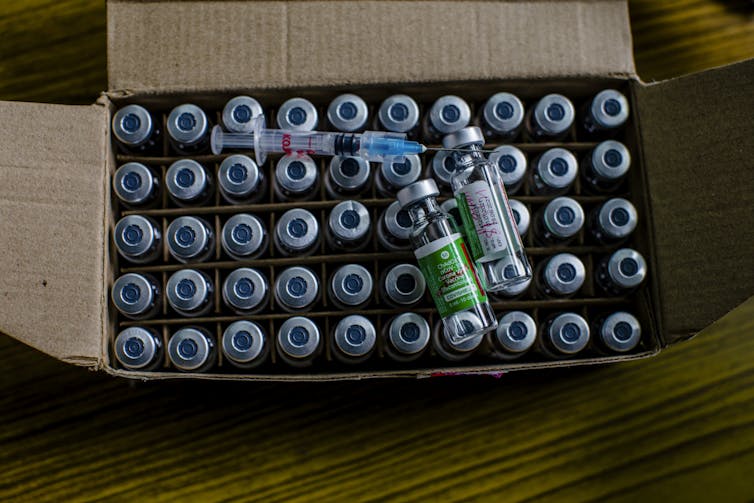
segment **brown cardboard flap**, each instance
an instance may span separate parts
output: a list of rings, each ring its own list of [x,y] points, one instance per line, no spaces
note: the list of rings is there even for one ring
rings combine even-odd
[[[101,106],[67,106],[25,103],[0,102],[0,243],[0,331],[55,357],[73,363],[96,366],[102,353],[104,301],[104,228],[105,160],[107,129],[107,110]]]
[[[449,81],[564,76],[626,76],[635,74],[626,0],[493,1],[475,0],[456,2],[443,0],[417,1],[161,1],[112,0],[108,1],[108,65],[110,89],[153,93],[401,82]]]
[[[639,86],[637,96],[652,215],[661,308],[661,327],[667,343],[690,337],[754,294],[754,91],[754,59],[741,63],[647,86]]]

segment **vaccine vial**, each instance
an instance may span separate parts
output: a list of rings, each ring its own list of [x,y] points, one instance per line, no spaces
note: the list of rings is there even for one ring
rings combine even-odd
[[[370,163],[364,159],[359,157],[335,156],[331,158],[325,180],[325,186],[328,196],[334,199],[345,199],[361,195],[369,189],[371,181],[371,170]]]
[[[433,328],[431,340],[434,351],[442,358],[448,361],[455,362],[463,361],[473,355],[484,340],[484,333],[455,342],[443,333],[442,324],[438,321]],[[470,317],[467,321],[470,323],[474,323]],[[464,312],[463,317],[467,316]]]
[[[462,224],[462,218],[458,206],[457,200],[454,198],[449,198],[440,205],[442,211],[448,215],[452,227],[465,238],[465,230]]]
[[[278,331],[276,341],[277,351],[280,358],[288,364],[295,367],[305,367],[311,365],[313,361],[321,352],[322,348],[320,332],[316,324],[309,318],[301,316],[294,316],[282,323]]]
[[[530,109],[527,115],[526,127],[529,137],[535,141],[554,141],[564,139],[569,133],[574,121],[575,112],[572,102],[567,98],[559,94],[549,94],[540,99],[537,103],[534,108]]]
[[[560,359],[570,357],[580,352],[586,348],[590,340],[590,329],[585,319],[576,313],[566,312],[551,316],[543,325],[538,342],[538,350],[546,356],[555,359]]]
[[[588,220],[590,232],[593,238],[598,242],[604,244],[609,244],[618,242],[628,237],[635,229],[638,223],[638,217],[637,210],[631,202],[622,198],[612,198],[602,204],[591,212]]]
[[[585,268],[583,262],[575,255],[568,253],[560,253],[539,264],[537,268],[536,281],[537,290],[540,295],[545,298],[560,298],[572,296],[577,293],[582,286],[585,280]]]
[[[268,239],[264,224],[259,218],[254,215],[248,214],[237,214],[229,218],[222,228],[221,239],[221,244],[224,251],[231,258],[237,260],[250,260],[258,257],[264,253],[267,249]]]
[[[200,218],[191,216],[181,216],[172,221],[168,227],[167,232],[168,249],[170,254],[181,263],[200,262],[205,261],[212,255],[215,250],[214,241],[214,232],[208,223],[204,220]]]
[[[168,344],[168,355],[171,362],[178,370],[188,372],[205,372],[215,365],[216,353],[216,347],[214,338],[205,328],[189,326],[179,329],[170,338]]]
[[[112,132],[122,153],[141,155],[153,154],[160,155],[162,147],[162,137],[160,123],[154,119],[147,109],[139,105],[133,104],[119,109],[114,115],[112,121]]]
[[[223,125],[226,131],[240,133],[248,133],[253,131],[252,120],[256,116],[264,115],[264,111],[260,103],[254,98],[247,96],[236,96],[228,101],[224,107],[222,113],[222,119]]]
[[[295,208],[285,212],[278,220],[276,226],[273,241],[278,251],[284,256],[298,256],[311,255],[317,248],[319,241],[319,223],[312,213],[304,209],[299,208]]]
[[[305,310],[315,303],[319,297],[319,281],[316,275],[311,269],[300,266],[294,266],[283,270],[277,277],[275,281],[274,292],[274,296],[277,303],[283,310],[290,312],[295,312]]]
[[[163,362],[163,344],[161,339],[153,330],[143,327],[133,326],[122,330],[115,339],[113,347],[115,356],[120,365],[129,370],[151,371],[160,367]]]
[[[347,132],[354,132],[364,130],[367,123],[368,117],[368,108],[366,102],[360,97],[354,94],[342,94],[334,99],[328,107],[327,112],[328,121],[332,129],[336,131]]]
[[[518,97],[513,94],[505,92],[501,92],[495,94],[488,99],[481,110],[478,120],[481,126],[484,136],[488,138],[493,137],[508,141],[513,141],[522,129],[524,117],[524,108],[523,104]]]
[[[213,294],[214,290],[212,280],[203,272],[192,269],[183,269],[172,274],[168,280],[166,287],[166,295],[168,303],[176,313],[188,317],[197,317],[206,314],[211,310],[213,303]]]
[[[638,346],[641,338],[641,326],[636,317],[627,312],[622,311],[612,313],[606,316],[599,317],[594,324],[596,349],[601,353],[605,354],[624,353],[630,352]]]
[[[350,364],[361,363],[369,359],[374,352],[376,345],[376,330],[372,322],[364,316],[358,315],[351,315],[345,317],[338,322],[333,331],[333,356],[342,363]]]
[[[503,182],[507,194],[512,195],[518,192],[523,184],[527,169],[527,159],[523,152],[515,146],[509,145],[503,145],[496,148],[489,155],[489,161],[498,168],[499,174]]]
[[[156,200],[160,185],[159,180],[144,164],[136,162],[129,162],[121,166],[115,171],[113,179],[113,188],[114,192],[123,205],[129,208],[136,208],[148,206]]]
[[[328,218],[328,230],[326,237],[329,246],[334,250],[347,251],[356,251],[364,249],[370,242],[371,221],[368,209],[361,202],[351,200],[339,202],[331,211]]]
[[[426,319],[417,313],[409,312],[405,312],[393,318],[389,323],[385,331],[385,352],[392,360],[400,362],[408,362],[413,361],[421,357],[426,351],[429,345],[431,331],[429,324]]]
[[[283,201],[298,200],[310,200],[317,196],[317,188],[319,177],[317,166],[313,159],[307,155],[293,154],[289,154],[280,158],[276,166],[274,191],[279,200]]]
[[[585,188],[592,192],[602,193],[615,191],[624,179],[631,165],[631,156],[624,144],[614,140],[607,140],[600,143],[588,154],[582,160],[581,172]]]
[[[144,319],[153,317],[157,311],[160,303],[161,294],[160,289],[154,277],[150,275],[146,274],[127,273],[116,279],[111,290],[111,297],[114,305],[121,314],[131,319]]]
[[[262,273],[255,269],[249,268],[239,268],[232,271],[226,278],[223,284],[222,293],[224,303],[232,310],[236,313],[241,315],[250,314],[257,312],[264,308],[267,304],[269,292],[269,287],[267,279]]]
[[[557,195],[567,193],[576,178],[578,170],[578,164],[574,155],[569,151],[560,147],[556,147],[546,151],[536,160],[532,171],[531,188],[532,193],[536,195]]]
[[[130,215],[120,219],[115,225],[113,236],[116,249],[123,258],[135,264],[145,264],[154,260],[159,256],[161,249],[161,231],[157,224],[150,218],[139,215]]]
[[[381,163],[375,179],[375,183],[378,193],[385,197],[394,197],[397,191],[406,186],[417,181],[421,177],[422,168],[421,161],[418,155],[411,154],[406,156],[403,161],[398,161],[392,160]]]
[[[169,196],[176,205],[183,207],[187,206],[200,205],[207,202],[213,194],[213,188],[211,176],[207,172],[202,165],[195,161],[190,159],[181,159],[171,164],[166,173],[166,186]]]
[[[414,99],[406,95],[399,94],[390,96],[381,103],[377,116],[377,129],[384,130],[389,132],[406,133],[409,137],[414,138],[418,130],[420,115],[419,107]]]
[[[455,162],[452,151],[446,150],[438,151],[433,157],[426,177],[434,179],[441,191],[451,190],[451,179],[453,172],[455,169]]]
[[[415,305],[421,301],[424,297],[426,289],[426,282],[421,271],[417,266],[407,263],[402,263],[391,266],[383,272],[380,279],[382,300],[393,307],[402,308]]]
[[[332,276],[329,287],[329,294],[330,298],[336,306],[342,309],[353,309],[365,306],[369,302],[372,297],[373,287],[373,279],[371,273],[363,266],[356,264],[347,264],[338,268]]]
[[[583,126],[586,132],[593,134],[613,131],[624,125],[628,118],[629,114],[629,106],[628,101],[622,93],[612,89],[608,89],[600,92],[589,102],[586,108],[583,120]]]
[[[410,233],[413,226],[411,219],[407,210],[402,209],[398,201],[394,201],[381,213],[376,233],[378,241],[383,248],[392,251],[408,250],[411,246],[409,240]]]
[[[645,259],[638,251],[628,248],[623,248],[616,251],[609,256],[605,257],[599,262],[596,272],[596,281],[598,288],[608,295],[615,296],[625,295],[634,291],[639,287],[646,277],[647,273],[647,265]]]
[[[222,337],[222,352],[225,359],[234,366],[239,368],[246,369],[257,367],[265,362],[270,352],[269,346],[264,332],[260,326],[253,321],[247,320],[240,320],[230,324],[224,331]]]
[[[226,157],[222,162],[218,170],[218,185],[221,194],[225,200],[232,204],[246,204],[259,201],[265,195],[264,184],[264,176],[255,161],[245,155],[237,154]]]
[[[558,197],[553,199],[540,211],[535,220],[535,240],[543,246],[560,245],[568,243],[574,239],[583,226],[585,218],[583,209],[579,203],[570,197]]]
[[[303,98],[296,97],[288,100],[281,105],[277,113],[277,124],[279,129],[299,131],[311,131],[315,130],[318,124],[318,115],[316,107],[309,101]]]
[[[514,199],[509,199],[509,204],[519,235],[523,238],[527,234],[530,224],[530,212],[526,206],[518,200]]]
[[[458,96],[446,95],[436,100],[430,109],[429,114],[426,115],[425,132],[427,137],[432,141],[438,140],[443,136],[456,132],[468,126],[471,118],[471,112],[468,103]]]
[[[209,133],[211,124],[203,110],[194,104],[183,104],[173,108],[168,117],[166,127],[170,143],[172,147],[178,154],[187,155],[192,155],[201,153],[209,149]]]
[[[491,294],[496,298],[504,300],[509,300],[524,296],[528,291],[532,282],[532,278],[528,278],[526,281],[512,285],[511,285]]]
[[[533,318],[528,314],[522,311],[510,311],[501,317],[498,322],[498,326],[495,332],[487,333],[488,343],[491,349],[491,356],[498,359],[510,360],[519,358],[525,354],[534,346],[537,336],[537,327]]]
[[[470,246],[477,271],[480,275],[485,289],[491,293],[511,285],[525,281],[531,276],[531,269],[525,251],[509,206],[507,196],[497,167],[487,160],[481,151],[484,144],[484,139],[479,128],[470,126],[442,139],[444,147],[460,149],[455,155],[457,168],[452,178],[453,192],[457,200],[465,231],[465,236]]]
[[[485,292],[470,261],[462,236],[458,233],[454,232],[448,216],[441,210],[436,200],[439,193],[434,180],[422,180],[401,190],[397,196],[401,206],[409,211],[413,225],[410,238],[417,260],[444,326],[444,337],[454,343],[476,338],[496,327],[496,321]]]

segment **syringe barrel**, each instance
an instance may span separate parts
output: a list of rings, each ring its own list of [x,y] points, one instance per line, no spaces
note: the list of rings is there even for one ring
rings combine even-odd
[[[263,129],[258,140],[258,147],[266,153],[279,152],[277,153],[316,155],[333,155],[337,154],[334,146],[336,137],[338,133],[314,132],[303,132],[283,130]]]

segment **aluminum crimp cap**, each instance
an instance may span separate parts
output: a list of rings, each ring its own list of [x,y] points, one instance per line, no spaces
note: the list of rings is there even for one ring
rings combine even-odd
[[[620,126],[627,120],[629,113],[629,105],[625,96],[616,90],[608,89],[600,92],[596,95],[591,104],[590,109],[591,114],[596,124],[603,128],[614,128]]]
[[[501,92],[490,97],[485,104],[483,110],[483,117],[489,128],[499,133],[505,133],[517,129],[522,123],[524,116],[524,108],[520,99],[511,93]]]
[[[632,233],[636,227],[638,222],[638,217],[637,210],[631,202],[622,198],[613,198],[603,204],[598,213],[598,221],[603,230],[611,237],[617,239],[625,237]]]
[[[348,132],[353,132],[362,129],[367,122],[368,112],[368,107],[365,101],[360,97],[354,94],[342,94],[335,98],[328,107],[327,116],[331,124],[341,131]]]
[[[263,244],[266,231],[264,225],[259,218],[254,215],[242,213],[232,216],[225,224],[222,229],[221,243],[223,248],[231,257],[241,259],[255,255]]]
[[[315,129],[319,121],[316,107],[308,100],[303,98],[296,97],[288,100],[281,105],[277,113],[277,122],[280,129],[292,129],[298,131],[311,131]]]
[[[245,155],[239,154],[235,154],[225,158],[220,165],[218,172],[218,183],[222,191],[227,195],[231,197],[242,198],[247,196],[256,190],[259,184],[261,178],[259,169],[255,161]]]
[[[552,345],[560,352],[564,354],[574,354],[580,351],[586,347],[590,338],[590,331],[587,322],[580,316],[574,313],[563,313],[554,318],[549,327],[547,335]]]
[[[209,124],[206,115],[202,109],[195,105],[191,104],[185,104],[175,107],[170,113],[167,120],[167,128],[169,136],[179,143],[190,145],[198,142],[207,132]]]
[[[387,160],[380,165],[380,174],[392,185],[398,187],[403,187],[416,181],[421,175],[422,168],[421,161],[418,155],[412,154],[404,156],[403,161],[391,160]]]
[[[248,96],[236,96],[228,101],[225,106],[222,113],[222,120],[226,130],[232,132],[253,132],[253,118],[260,115],[264,115],[264,111],[260,103],[256,100]]]
[[[337,185],[346,189],[357,189],[367,183],[371,173],[371,169],[368,161],[360,157],[333,156],[329,164],[329,176]]]
[[[412,264],[398,264],[390,268],[385,277],[385,290],[393,302],[400,304],[412,304],[419,301],[424,295],[426,288],[426,282],[419,268]]]
[[[370,225],[370,217],[369,212],[363,204],[357,201],[352,200],[348,200],[337,204],[331,211],[329,217],[328,222],[330,230],[336,238],[348,241],[353,241],[363,239],[369,231]]]
[[[554,188],[561,189],[567,187],[575,180],[578,168],[578,164],[574,155],[569,151],[563,148],[557,147],[547,150],[542,154],[537,162],[536,169],[538,174],[544,183],[549,186]]]
[[[260,272],[255,269],[249,268],[238,268],[231,272],[227,277],[223,285],[223,299],[228,306],[236,310],[243,311],[249,311],[254,309],[262,303],[266,297],[268,292],[268,284],[267,280]]]
[[[489,161],[498,167],[498,171],[506,187],[514,185],[521,181],[525,174],[527,169],[527,161],[526,157],[522,151],[516,147],[511,145],[503,145],[494,149],[489,156]]]
[[[568,295],[573,293],[580,289],[584,282],[585,278],[585,268],[582,261],[575,255],[568,253],[560,253],[550,258],[545,266],[544,273],[547,284],[559,294],[564,295]]]
[[[334,341],[340,351],[345,354],[352,357],[360,357],[366,355],[374,348],[376,341],[376,331],[374,326],[370,320],[360,315],[349,315],[339,321],[334,330]]]
[[[265,337],[261,328],[257,323],[247,320],[240,320],[230,324],[225,330],[222,337],[222,348],[224,356],[237,363],[249,363],[255,360],[262,354],[265,344]]]
[[[171,164],[166,173],[166,187],[168,191],[172,196],[180,201],[190,202],[200,197],[205,190],[209,181],[207,174],[203,166],[196,161],[191,159],[180,159]]]
[[[307,210],[300,208],[295,208],[285,212],[278,221],[275,230],[279,243],[292,250],[305,250],[311,247],[313,243],[317,240],[319,232],[319,223],[315,216]]]
[[[418,353],[426,348],[430,338],[430,328],[428,323],[425,318],[415,313],[408,312],[399,315],[392,320],[389,327],[389,338],[392,345],[397,351],[403,354],[410,355]]]
[[[507,351],[513,353],[520,353],[528,350],[534,343],[536,339],[536,323],[530,315],[522,311],[512,311],[507,313],[499,319],[498,326],[496,330],[496,337],[499,344]]]
[[[549,202],[545,208],[543,216],[544,222],[548,230],[560,238],[568,238],[575,235],[581,228],[584,222],[584,213],[583,209],[579,203],[570,197],[557,197]]]
[[[149,169],[144,164],[137,162],[129,162],[119,167],[116,171],[113,178],[113,188],[119,198],[125,203],[135,205],[141,204],[148,200],[155,189],[155,177]]]
[[[154,244],[155,240],[159,238],[159,232],[151,220],[146,217],[139,215],[130,215],[120,219],[117,223],[114,230],[114,238],[118,251],[126,258],[133,261],[136,261],[150,250]]]
[[[433,179],[425,179],[413,183],[401,189],[397,194],[397,200],[402,208],[406,208],[429,197],[437,197],[440,193],[436,183]]]
[[[562,133],[569,129],[575,117],[575,111],[572,102],[564,96],[557,94],[549,94],[541,99],[534,108],[534,116],[537,123],[543,131],[550,135],[557,135]]]
[[[418,105],[415,100],[406,95],[393,95],[384,100],[380,106],[378,113],[379,120],[386,130],[393,132],[406,133],[415,127],[419,120],[420,113]]]
[[[179,330],[173,334],[168,343],[168,352],[171,362],[179,369],[188,371],[197,369],[203,366],[207,361],[212,350],[212,343],[203,330],[192,327],[187,327]]]
[[[146,328],[134,326],[125,329],[118,334],[114,343],[114,349],[116,358],[124,367],[135,370],[143,368],[153,362],[154,358],[161,346],[158,338]]]
[[[112,287],[111,295],[113,303],[120,312],[129,317],[139,316],[149,310],[155,304],[155,288],[150,280],[146,277],[140,274],[132,273],[128,273],[117,278]]]
[[[306,358],[312,356],[318,349],[320,342],[320,333],[318,327],[311,319],[300,316],[295,316],[286,320],[280,327],[277,335],[278,345],[283,353],[292,358]]]
[[[480,128],[476,126],[468,126],[444,136],[442,142],[444,148],[453,149],[458,149],[472,145],[483,146],[485,142],[483,134]]]
[[[169,304],[177,311],[184,313],[198,310],[205,302],[210,292],[211,287],[208,277],[200,271],[192,269],[183,269],[172,274],[168,280],[166,287],[166,294]]]
[[[641,327],[638,320],[632,314],[625,312],[616,312],[607,317],[600,328],[599,335],[604,345],[613,351],[620,352],[626,352],[631,350],[637,346],[641,337]]]
[[[509,205],[513,216],[516,223],[519,234],[522,238],[526,234],[529,228],[531,215],[527,207],[517,199],[509,199]]]
[[[435,101],[430,110],[429,119],[433,127],[439,132],[443,134],[449,134],[467,126],[471,117],[471,112],[469,106],[466,101],[457,96],[449,95],[440,98]]]
[[[181,216],[172,221],[168,227],[167,231],[168,237],[168,247],[171,254],[177,259],[183,261],[188,261],[201,256],[205,251],[212,235],[208,225],[204,220],[191,216]]]
[[[300,266],[293,266],[282,271],[277,277],[275,281],[275,296],[277,301],[284,306],[294,309],[301,309],[305,308],[314,302],[318,295],[319,291],[319,282],[315,273],[308,268]]]
[[[641,254],[635,250],[627,248],[623,248],[618,250],[611,255],[608,261],[608,273],[613,282],[624,288],[632,288],[638,286],[645,279],[647,272],[647,265],[645,260]]]
[[[289,154],[280,158],[275,169],[275,182],[282,188],[288,191],[298,194],[309,191],[316,183],[318,176],[317,165],[309,155]]]
[[[137,146],[147,141],[152,133],[153,129],[152,117],[146,109],[139,105],[134,104],[123,107],[114,114],[112,122],[112,131],[117,140],[126,145]]]
[[[609,180],[616,180],[624,176],[629,169],[631,164],[631,156],[629,151],[623,143],[613,140],[607,140],[598,144],[592,152],[592,166],[596,174],[601,178]]]
[[[373,281],[372,276],[366,268],[357,264],[348,264],[340,267],[333,275],[331,282],[331,289],[333,294],[340,303],[350,306],[356,306],[365,302],[370,298],[373,288]]]

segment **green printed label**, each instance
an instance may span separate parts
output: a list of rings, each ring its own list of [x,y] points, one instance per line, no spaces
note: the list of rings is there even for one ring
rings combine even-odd
[[[456,233],[427,244],[414,251],[420,267],[437,308],[442,318],[473,307],[487,301],[486,295],[472,266],[461,234]]]
[[[464,232],[466,239],[470,246],[472,254],[475,260],[484,255],[471,215],[465,194],[459,193],[456,198]]]
[[[472,253],[475,260],[487,255],[495,255],[506,250],[508,246],[508,239],[499,209],[501,205],[507,205],[504,190],[495,191],[496,186],[491,186],[483,181],[477,181],[461,187],[456,195],[459,211],[462,218],[466,236],[471,245]]]

